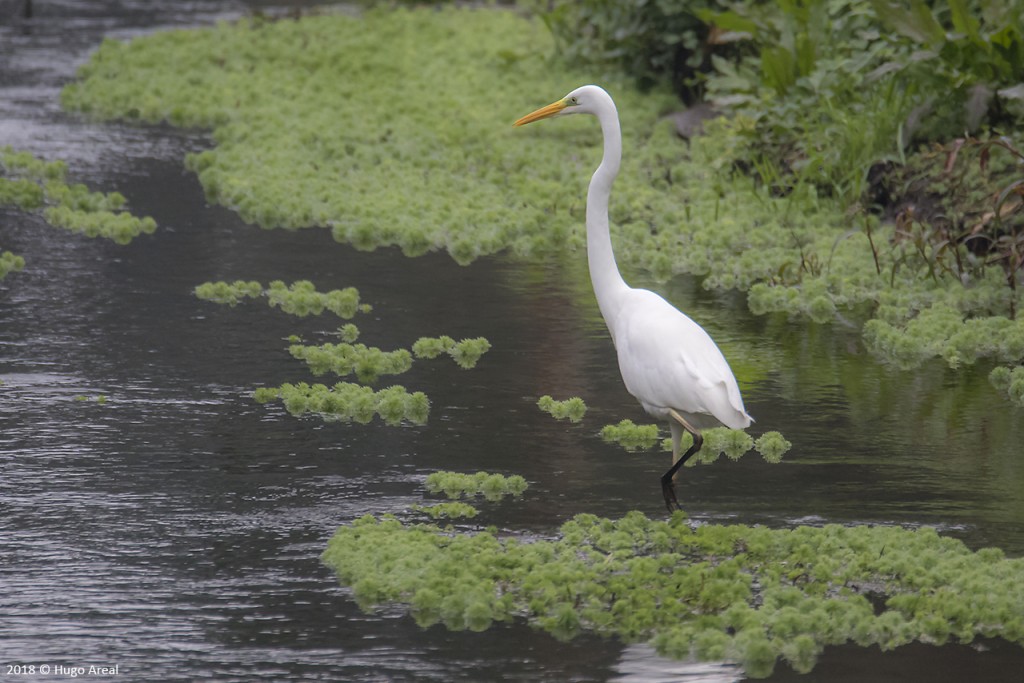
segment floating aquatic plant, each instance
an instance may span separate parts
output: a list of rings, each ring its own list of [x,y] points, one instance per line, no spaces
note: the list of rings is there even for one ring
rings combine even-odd
[[[292,356],[306,362],[313,374],[318,376],[330,372],[340,376],[344,376],[354,373],[360,382],[373,383],[382,375],[391,375],[403,373],[412,367],[412,356],[408,350],[402,349],[387,352],[375,347],[368,347],[363,344],[352,344],[348,343],[328,344],[313,346],[295,344],[288,348]]]
[[[397,425],[404,421],[416,424],[425,424],[429,414],[429,400],[425,394],[419,391],[410,393],[403,387],[397,385],[376,391],[368,387],[352,383],[340,382],[331,387],[321,384],[308,384],[303,382],[297,384],[285,383],[278,387],[259,388],[254,391],[254,399],[261,404],[280,399],[288,412],[295,416],[312,413],[327,419],[336,419],[348,422],[368,423],[377,415],[389,425]]]
[[[999,390],[1008,396],[1008,398],[1018,406],[1024,407],[1024,366],[1020,366],[1012,368],[1001,366],[993,369],[989,376],[990,382]]]
[[[586,413],[587,407],[582,398],[578,397],[574,397],[564,400],[555,400],[549,395],[544,395],[537,402],[538,407],[543,411],[548,413],[557,419],[567,419],[572,423],[580,422]]]
[[[235,306],[244,299],[266,296],[269,305],[278,308],[287,313],[301,317],[320,314],[327,310],[344,319],[350,319],[358,312],[368,312],[373,309],[369,304],[361,303],[358,289],[350,287],[322,292],[317,291],[313,283],[305,280],[293,282],[290,286],[282,281],[272,281],[265,290],[258,281],[237,280],[231,283],[222,281],[204,283],[195,287],[194,292],[199,299]],[[358,328],[344,329],[358,334]]]
[[[358,339],[360,332],[357,326],[351,323],[347,323],[340,328],[339,329],[339,335],[344,342],[349,343],[353,343]]]
[[[738,459],[752,449],[762,454],[765,460],[772,463],[777,463],[792,444],[776,431],[766,432],[755,441],[746,431],[720,427],[701,430],[704,441],[703,446],[694,459],[688,462],[687,467],[700,463],[708,464],[715,461],[723,454],[732,459]],[[637,425],[631,420],[625,419],[617,424],[604,426],[601,431],[601,436],[605,441],[617,443],[628,451],[650,450],[659,445],[659,428],[657,424]],[[684,452],[693,442],[690,433],[684,433],[681,438],[681,448]],[[664,450],[672,451],[671,439],[666,439],[660,444]]]
[[[14,254],[9,251],[3,251],[0,255],[0,279],[3,279],[8,273],[22,270],[25,265],[24,257]]]
[[[753,446],[754,450],[761,454],[765,461],[771,463],[775,463],[779,462],[784,454],[791,448],[792,444],[779,431],[768,431],[755,440]]]
[[[604,426],[600,433],[603,440],[610,442],[617,443],[628,451],[647,450],[654,448],[658,441],[659,433],[659,427],[653,424],[645,425],[638,425],[629,419],[624,419],[617,424]]]
[[[234,307],[243,300],[247,298],[257,298],[263,295],[264,291],[263,286],[258,281],[249,281],[237,280],[231,283],[221,281],[204,283],[195,287],[194,294],[200,299]]]
[[[425,514],[433,519],[446,518],[452,519],[465,518],[471,518],[475,517],[479,514],[479,510],[473,506],[466,503],[458,502],[448,502],[431,505],[415,505],[411,507],[413,511]]]
[[[417,358],[432,359],[444,353],[448,354],[462,369],[470,369],[474,367],[482,355],[491,348],[490,342],[484,337],[465,339],[457,342],[449,336],[443,335],[437,338],[427,337],[421,337],[412,345],[412,352]]]
[[[103,210],[77,210],[63,206],[47,207],[42,214],[48,223],[91,238],[102,237],[122,245],[128,244],[136,237],[142,234],[152,234],[156,229],[156,221],[149,217],[140,218],[126,212],[114,212]]]
[[[448,498],[453,499],[483,495],[487,500],[496,501],[507,495],[519,496],[529,487],[527,482],[521,475],[514,475],[508,476],[484,472],[478,472],[474,474],[467,474],[445,471],[440,471],[429,474],[425,482],[426,490],[431,493],[444,493]]]
[[[351,287],[322,293],[317,291],[313,283],[303,280],[287,285],[281,281],[271,282],[266,293],[271,307],[279,307],[285,312],[302,317],[312,314],[317,315],[327,310],[344,319],[350,319],[358,312],[366,313],[373,309],[369,304],[360,304],[358,289]]]
[[[43,218],[52,225],[92,237],[102,237],[120,244],[127,244],[141,234],[153,234],[157,223],[150,217],[138,217],[123,210],[127,200],[118,192],[104,193],[91,191],[83,184],[68,185],[65,180],[67,165],[62,161],[46,162],[26,152],[14,150],[7,146],[0,149],[0,171],[5,177],[0,177],[0,206],[9,205],[25,210],[43,209]]]
[[[939,644],[952,640],[967,644],[977,637],[998,637],[1024,644],[1024,559],[1008,559],[996,548],[972,552],[959,541],[939,536],[933,529],[828,525],[787,529],[709,524],[692,528],[680,512],[667,521],[653,521],[636,511],[616,521],[582,514],[565,523],[555,539],[497,537],[494,532],[456,533],[428,524],[407,525],[390,516],[367,516],[337,530],[322,557],[366,610],[383,603],[404,603],[422,627],[440,622],[454,630],[484,630],[497,621],[522,619],[563,639],[587,632],[617,636],[627,642],[650,642],[661,654],[680,659],[737,662],[751,677],[769,676],[780,657],[801,673],[811,670],[824,647],[851,642],[887,650],[916,641]]]

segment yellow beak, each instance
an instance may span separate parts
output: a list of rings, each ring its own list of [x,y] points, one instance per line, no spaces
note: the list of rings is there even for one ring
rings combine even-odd
[[[554,116],[566,108],[567,105],[564,99],[552,103],[520,118],[514,124],[514,126],[521,126],[535,121]]]

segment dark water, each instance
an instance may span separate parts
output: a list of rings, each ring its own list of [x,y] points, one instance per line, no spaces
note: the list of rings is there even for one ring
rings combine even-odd
[[[621,386],[609,340],[588,289],[582,253],[539,266],[490,258],[462,268],[441,253],[409,261],[390,249],[367,254],[333,243],[326,231],[259,231],[222,208],[205,206],[197,181],[180,167],[183,153],[209,144],[200,133],[91,124],[59,112],[58,90],[104,35],[124,37],[161,27],[207,23],[246,8],[227,2],[36,2],[31,22],[14,21],[21,3],[0,3],[0,142],[69,161],[74,179],[125,193],[136,213],[155,216],[160,230],[125,247],[68,235],[18,212],[0,210],[0,248],[24,255],[27,269],[0,281],[0,676],[8,677],[8,665],[119,666],[121,680],[734,681],[742,676],[729,667],[663,661],[646,648],[586,636],[565,644],[521,624],[499,625],[484,633],[451,633],[439,625],[423,631],[397,610],[365,615],[317,558],[336,527],[368,512],[398,511],[421,499],[423,476],[436,469],[522,473],[532,484],[524,499],[488,509],[483,523],[547,534],[578,511],[618,516],[632,509],[662,515],[657,481],[668,456],[627,454],[597,437],[599,426],[625,418],[646,419]],[[864,355],[856,330],[752,317],[740,295],[706,293],[690,278],[655,286],[635,272],[628,279],[658,288],[707,327],[737,368],[758,433],[777,428],[795,444],[781,465],[768,465],[754,455],[687,471],[679,496],[696,519],[785,525],[832,522],[930,524],[976,548],[995,544],[1016,557],[1024,553],[1024,411],[1006,406],[988,385],[984,371],[955,375],[937,364],[911,374],[883,368]],[[313,280],[321,290],[355,285],[375,310],[355,320],[367,345],[405,348],[422,335],[487,336],[495,346],[471,372],[444,361],[420,362],[398,381],[432,397],[431,419],[426,427],[355,426],[296,419],[248,398],[253,386],[307,379],[283,338],[295,333],[312,340],[337,326],[335,320],[294,318],[255,303],[230,309],[197,300],[190,290],[204,280]],[[796,676],[780,664],[772,681],[1024,681],[1024,649],[996,641],[970,647],[911,646],[889,653],[850,647],[829,649],[812,675]],[[541,394],[584,396],[591,410],[579,427],[556,422],[533,406]]]

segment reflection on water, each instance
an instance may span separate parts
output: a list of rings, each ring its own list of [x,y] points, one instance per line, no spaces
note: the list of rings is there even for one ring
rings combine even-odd
[[[0,282],[0,652],[3,661],[120,665],[135,680],[209,677],[221,680],[451,680],[702,681],[738,679],[734,668],[663,661],[647,649],[585,636],[566,644],[516,623],[478,634],[420,628],[396,611],[364,615],[318,560],[334,528],[363,514],[401,510],[421,499],[423,476],[435,469],[521,473],[532,483],[523,500],[484,508],[480,523],[547,534],[577,511],[618,516],[631,509],[662,515],[658,478],[667,464],[667,454],[627,454],[597,436],[601,426],[624,418],[646,419],[621,385],[609,339],[589,291],[583,254],[532,266],[496,258],[459,268],[444,254],[409,260],[390,250],[366,254],[333,243],[326,231],[266,232],[243,225],[225,209],[204,206],[200,187],[179,164],[184,152],[208,143],[198,134],[91,124],[61,115],[55,99],[60,84],[106,31],[124,36],[163,25],[210,21],[233,7],[232,3],[38,3],[32,31],[0,27],[0,142],[68,159],[75,179],[124,192],[136,212],[156,217],[161,230],[123,247],[67,235],[28,216],[0,209],[0,247],[26,256],[26,269]],[[995,544],[1014,556],[1024,553],[1022,413],[999,400],[980,372],[954,375],[937,364],[911,374],[884,368],[864,355],[856,330],[749,316],[741,295],[705,292],[693,279],[682,278],[658,287],[709,329],[738,371],[757,433],[780,429],[795,445],[781,465],[771,466],[752,456],[685,471],[679,497],[696,519],[779,525],[838,522],[932,524],[976,547]],[[428,393],[433,402],[429,425],[396,429],[292,419],[276,406],[258,406],[247,396],[254,386],[308,379],[286,348],[289,333],[315,338],[335,321],[292,318],[261,305],[222,308],[196,299],[190,289],[205,280],[236,279],[312,279],[321,290],[355,285],[375,311],[359,321],[363,342],[383,348],[407,347],[420,336],[488,337],[494,346],[472,372],[447,363],[416,363],[400,382]],[[985,680],[1021,680],[1024,651],[993,642],[984,648],[915,646],[892,653],[837,647],[824,655],[812,680],[849,680],[852,670],[874,680],[898,680],[934,661],[927,680],[958,680],[965,670],[983,670]],[[591,408],[579,426],[551,420],[534,405],[542,394],[583,397]],[[775,680],[794,677],[780,665]],[[655,286],[634,272],[633,284]]]

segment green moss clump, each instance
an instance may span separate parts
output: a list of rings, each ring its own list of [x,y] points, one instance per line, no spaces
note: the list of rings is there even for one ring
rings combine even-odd
[[[485,628],[494,622],[522,618],[562,639],[590,632],[634,642],[649,642],[662,654],[680,659],[723,660],[740,664],[751,677],[769,676],[780,657],[801,673],[811,670],[824,647],[851,642],[887,650],[915,641],[940,644],[952,639],[967,644],[980,635],[1024,643],[1024,559],[1007,559],[997,548],[972,552],[959,541],[939,536],[933,529],[831,525],[778,530],[742,525],[703,525],[692,529],[680,512],[667,521],[653,521],[635,511],[616,521],[582,514],[563,524],[556,539],[498,538],[494,532],[458,533],[427,524],[405,525],[393,517],[364,517],[337,530],[322,557],[367,610],[380,603],[405,603],[423,627],[440,622],[454,630]],[[885,598],[880,604],[863,593],[868,590]]]
[[[457,342],[451,337],[443,335],[437,338],[427,337],[421,337],[412,345],[412,352],[417,358],[432,359],[444,353],[448,355],[463,369],[471,369],[475,367],[481,356],[491,348],[490,342],[484,337],[465,339]]]
[[[555,400],[549,395],[544,395],[537,402],[538,407],[543,411],[548,413],[557,419],[567,419],[571,422],[576,423],[582,420],[588,408],[582,398],[578,397],[572,397],[568,399],[560,401]]]
[[[9,251],[3,251],[0,255],[0,281],[9,273],[20,271],[24,268],[25,264],[24,257],[14,254]]]
[[[331,387],[322,384],[286,383],[279,387],[261,388],[254,391],[253,398],[261,404],[280,399],[288,412],[297,417],[311,412],[327,420],[338,420],[366,424],[378,415],[388,425],[397,425],[405,421],[414,424],[425,424],[429,414],[429,399],[421,392],[409,393],[404,387],[394,386],[376,391],[368,387],[344,382],[340,382]]]
[[[0,173],[8,177],[0,177],[0,206],[14,206],[23,210],[43,209],[43,218],[52,225],[91,237],[102,237],[120,244],[127,244],[140,234],[152,234],[157,226],[151,217],[139,217],[122,210],[126,203],[125,197],[117,192],[107,193],[93,192],[81,184],[68,185],[65,181],[67,166],[63,161],[46,162],[26,152],[16,151],[8,145],[0,149]]]
[[[467,474],[445,471],[440,471],[429,474],[425,483],[426,490],[431,493],[444,493],[448,498],[453,499],[483,495],[487,500],[496,501],[507,495],[519,496],[528,488],[528,484],[524,478],[519,475],[506,476],[484,472],[478,472],[474,474]]]
[[[383,375],[391,375],[403,373],[412,367],[412,356],[408,350],[402,349],[386,352],[376,347],[368,347],[363,344],[342,343],[313,346],[295,344],[288,348],[292,356],[306,362],[313,374],[318,376],[330,372],[340,376],[344,376],[354,373],[361,383],[374,383]]]
[[[617,443],[628,451],[649,450],[657,446],[659,430],[656,424],[644,425],[637,425],[632,420],[624,419],[617,424],[604,426],[600,432],[601,436],[605,441]]]

